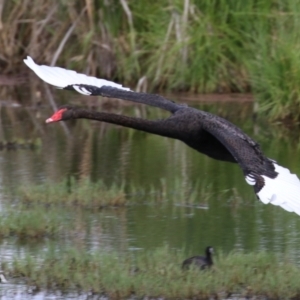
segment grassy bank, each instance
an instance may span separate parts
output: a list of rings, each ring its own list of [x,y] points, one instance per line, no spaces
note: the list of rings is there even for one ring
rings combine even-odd
[[[74,207],[90,210],[97,210],[109,207],[121,207],[136,203],[161,204],[170,202],[179,205],[194,207],[207,207],[207,201],[217,193],[213,192],[212,186],[205,182],[197,182],[193,184],[189,183],[183,182],[178,178],[172,183],[167,183],[165,179],[161,179],[161,186],[157,188],[151,187],[142,189],[141,187],[138,188],[131,184],[127,188],[125,192],[125,184],[118,185],[114,184],[108,187],[101,181],[93,182],[89,179],[77,180],[74,178],[70,178],[57,183],[49,182],[38,184],[29,184],[18,186],[16,193],[16,200],[23,205],[32,205]],[[224,189],[223,193],[233,192]]]
[[[124,185],[119,186],[115,185],[108,187],[101,181],[96,182],[92,182],[88,179],[85,179],[78,181],[73,178],[70,178],[58,183],[45,183],[34,185],[24,185],[19,187],[17,191],[17,197],[20,202],[24,204],[33,204],[69,206],[93,210],[101,209],[110,206],[118,207],[126,205],[126,199],[124,189]]]
[[[161,180],[161,186],[156,188],[150,187],[143,189],[138,189],[133,185],[129,185],[125,193],[125,184],[121,185],[114,184],[110,186],[105,185],[102,181],[93,182],[88,178],[77,180],[73,177],[57,183],[50,182],[38,184],[19,185],[15,191],[7,190],[7,195],[3,204],[5,209],[0,214],[0,239],[10,237],[29,240],[31,239],[42,240],[46,238],[51,238],[58,239],[67,236],[72,239],[76,234],[74,236],[74,227],[85,232],[90,225],[89,218],[83,218],[85,213],[94,213],[98,214],[102,209],[112,209],[117,212],[130,205],[139,205],[143,204],[152,205],[157,208],[167,205],[172,205],[198,209],[207,209],[209,199],[215,195],[210,186],[204,182],[201,186],[196,182],[193,189],[191,184],[184,183],[178,179],[173,183],[168,183],[164,180]],[[224,193],[233,192],[225,190]],[[239,196],[235,194],[234,199]]]
[[[120,1],[58,1],[42,0],[28,9],[31,1],[5,1],[1,13],[0,26],[1,30],[0,41],[1,54],[0,61],[2,72],[8,73],[25,68],[21,60],[29,54],[35,58],[37,62],[63,66],[118,81],[133,88],[164,91],[188,91],[200,93],[221,92],[238,92],[253,91],[257,96],[261,111],[273,118],[299,120],[299,107],[300,101],[298,85],[300,80],[299,23],[300,3],[294,0],[280,1],[272,0],[249,2],[243,0],[231,1],[223,1],[165,0],[155,3],[146,0]]]
[[[40,207],[27,207],[19,205],[4,211],[0,215],[0,239],[12,237],[29,241],[33,239],[38,240],[42,240],[45,238],[57,238],[71,232],[76,225],[76,220],[66,220],[60,210]]]
[[[87,179],[78,181],[72,178],[56,183],[49,183],[30,185],[22,185],[18,187],[14,195],[7,196],[6,208],[0,215],[0,238],[14,237],[20,239],[30,240],[31,239],[42,240],[45,238],[58,238],[67,236],[71,239],[74,234],[74,229],[85,230],[89,225],[88,221],[81,218],[83,211],[93,212],[108,207],[124,207],[127,203],[123,185],[119,186],[113,185],[110,187],[105,186],[103,182],[99,181],[94,183]]]
[[[233,294],[245,296],[263,296],[273,299],[283,298],[285,299],[300,296],[299,283],[300,269],[285,259],[278,259],[275,255],[268,253],[231,253],[227,255],[219,255],[216,259],[214,268],[205,272],[194,269],[183,271],[180,267],[184,258],[183,251],[176,251],[164,246],[151,252],[140,252],[120,254],[112,252],[105,252],[89,253],[85,250],[75,249],[70,249],[63,252],[49,251],[36,260],[29,256],[24,258],[15,258],[11,266],[4,265],[4,272],[11,277],[16,277],[38,288],[43,288],[66,291],[72,289],[99,294],[103,294],[115,299],[123,299],[132,295],[139,297],[161,297],[169,299],[207,299],[212,296],[216,299],[223,299]]]

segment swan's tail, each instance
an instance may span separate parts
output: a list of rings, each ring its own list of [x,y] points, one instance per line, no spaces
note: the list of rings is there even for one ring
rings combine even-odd
[[[184,105],[177,104],[161,96],[153,94],[132,92],[129,88],[126,88],[119,84],[106,80],[81,74],[74,71],[58,67],[52,67],[44,65],[37,65],[29,55],[24,61],[25,64],[36,73],[36,75],[46,82],[59,88],[64,89],[74,90],[82,94],[92,96],[100,95],[101,96],[113,98],[117,98],[145,104],[167,110],[173,113],[182,108],[186,106]]]
[[[246,176],[246,180],[248,184],[253,185],[257,195],[260,200],[265,204],[270,203],[274,205],[280,206],[284,209],[290,212],[294,212],[300,216],[300,180],[296,175],[291,173],[288,169],[278,165],[277,163],[273,162],[274,167],[277,174],[275,178],[271,178],[265,175],[260,175],[250,174]]]

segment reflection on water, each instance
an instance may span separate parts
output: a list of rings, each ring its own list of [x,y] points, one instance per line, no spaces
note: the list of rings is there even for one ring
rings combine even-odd
[[[236,249],[243,249],[247,251],[267,250],[287,254],[297,263],[300,259],[298,250],[300,243],[299,233],[300,221],[299,216],[270,205],[264,205],[257,200],[252,189],[244,180],[241,170],[237,165],[213,160],[189,148],[181,142],[112,125],[84,120],[67,122],[67,131],[59,124],[45,125],[44,120],[51,114],[49,109],[34,110],[29,108],[13,108],[5,107],[1,109],[0,141],[12,141],[41,139],[41,146],[34,149],[4,150],[0,151],[0,199],[7,197],[4,188],[12,190],[21,183],[35,183],[52,180],[57,182],[72,174],[78,178],[88,176],[93,180],[103,179],[107,184],[127,182],[127,186],[134,184],[137,190],[131,197],[135,200],[135,204],[125,209],[113,209],[96,212],[64,212],[67,218],[81,218],[85,226],[76,228],[73,235],[59,241],[46,241],[36,244],[18,242],[13,239],[5,239],[1,242],[0,257],[9,258],[18,253],[35,253],[49,247],[59,248],[72,244],[78,245],[92,251],[101,248],[115,249],[121,251],[144,249],[151,249],[162,246],[166,243],[175,248],[184,248],[188,255],[202,253],[206,245],[212,245],[215,249],[226,252]],[[252,103],[240,103],[204,104],[198,107],[226,117],[239,126],[260,143],[265,153],[293,171],[300,175],[300,151],[298,145],[298,140],[284,133],[276,132],[277,128],[254,121],[252,114]],[[147,200],[149,195],[138,191],[161,189],[163,183],[169,187],[165,197],[171,197],[172,186],[174,185],[174,193],[172,197],[177,197],[178,183],[183,191],[193,185],[200,195],[196,207],[181,206],[183,193],[178,193],[178,199],[175,203],[164,201],[156,204]],[[152,108],[148,110],[130,107],[118,107],[113,111],[151,118],[168,116],[163,112]],[[211,191],[203,198],[202,191]]]

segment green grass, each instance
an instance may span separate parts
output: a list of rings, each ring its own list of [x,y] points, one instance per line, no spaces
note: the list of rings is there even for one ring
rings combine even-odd
[[[211,270],[201,271],[194,269],[187,271],[181,270],[181,263],[185,257],[182,251],[175,250],[168,247],[162,247],[153,251],[128,253],[119,254],[111,251],[107,252],[100,251],[93,253],[78,249],[71,249],[60,252],[50,250],[41,257],[33,259],[29,256],[22,258],[15,257],[13,263],[4,267],[4,271],[11,276],[24,280],[29,284],[42,288],[66,291],[70,289],[101,294],[116,298],[126,298],[133,294],[137,297],[156,297],[188,299],[207,299],[212,296],[222,300],[232,294],[238,294],[244,296],[262,296],[273,299],[281,298],[285,299],[300,296],[299,281],[300,271],[298,267],[284,259],[279,259],[276,255],[264,252],[246,254],[237,252],[233,252],[227,255],[222,254],[217,256],[215,260],[215,265]]]
[[[200,206],[207,207],[209,198],[216,196],[211,185],[208,185],[205,181],[200,183],[198,180],[195,184],[184,182],[179,178],[175,178],[174,182],[168,182],[164,179],[161,179],[161,185],[159,188],[149,187],[137,187],[130,183],[125,190],[125,184],[119,185],[113,184],[109,187],[105,185],[102,181],[93,182],[87,178],[82,180],[77,180],[70,178],[57,183],[48,183],[20,185],[17,189],[16,198],[19,203],[30,205],[37,205],[35,204],[54,206],[74,207],[92,210],[97,210],[109,207],[121,207],[132,204],[146,202],[149,204],[157,204],[172,203],[176,205],[189,206]],[[224,193],[230,192],[225,190]]]
[[[10,208],[4,211],[0,214],[0,238],[15,237],[21,239],[35,239],[52,238],[57,237],[65,233],[71,229],[74,222],[64,220],[64,217],[59,210],[55,210],[47,208],[39,207],[30,208],[22,206],[15,206],[12,208]]]
[[[172,184],[161,179],[161,187],[154,189],[153,187],[148,189],[138,189],[132,185],[128,187],[129,192],[125,193],[124,185],[107,187],[100,181],[94,183],[87,179],[78,181],[73,178],[56,183],[29,184],[18,187],[17,191],[15,196],[10,195],[5,196],[5,209],[0,215],[0,238],[13,237],[20,239],[33,239],[42,240],[45,238],[59,238],[67,236],[72,239],[75,237],[76,228],[85,232],[90,226],[89,221],[81,217],[85,210],[87,213],[94,212],[98,213],[100,209],[119,208],[125,208],[129,205],[142,204],[152,205],[157,208],[168,205],[182,206],[192,208],[200,208],[204,209],[208,208],[209,199],[215,195],[212,190],[212,186],[195,184],[193,190],[191,184],[185,183],[178,179]],[[233,195],[232,201],[238,197],[238,195]]]
[[[93,183],[89,179],[85,179],[77,181],[73,178],[57,183],[49,183],[49,182],[36,185],[25,185],[18,187],[17,194],[18,199],[21,203],[32,204],[54,205],[71,206],[94,210],[101,209],[108,206],[122,206],[126,205],[126,199],[124,189],[124,185],[119,186],[115,185],[108,187],[101,181]]]

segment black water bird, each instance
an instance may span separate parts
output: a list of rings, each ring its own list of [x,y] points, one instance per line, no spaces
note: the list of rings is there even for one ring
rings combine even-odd
[[[214,251],[213,247],[209,246],[205,248],[205,256],[194,256],[184,260],[182,264],[182,269],[186,270],[188,269],[193,265],[201,269],[202,270],[209,268],[213,265],[212,255],[214,252]]]
[[[62,107],[45,121],[49,123],[63,120],[83,118],[111,123],[163,136],[180,140],[199,152],[218,160],[236,163],[240,165],[247,183],[252,185],[257,196],[264,204],[270,203],[281,207],[290,212],[294,212],[300,215],[300,182],[298,177],[272,159],[266,157],[262,152],[258,144],[240,129],[228,121],[213,114],[184,105],[175,103],[159,95],[144,93],[138,93],[113,82],[89,76],[61,68],[35,64],[31,57],[27,57],[24,61],[38,76],[46,82],[62,89],[75,90],[81,94],[94,96],[98,95],[141,103],[160,108],[170,112],[171,116],[165,119],[155,120],[149,120],[110,113],[99,112],[68,106]]]

